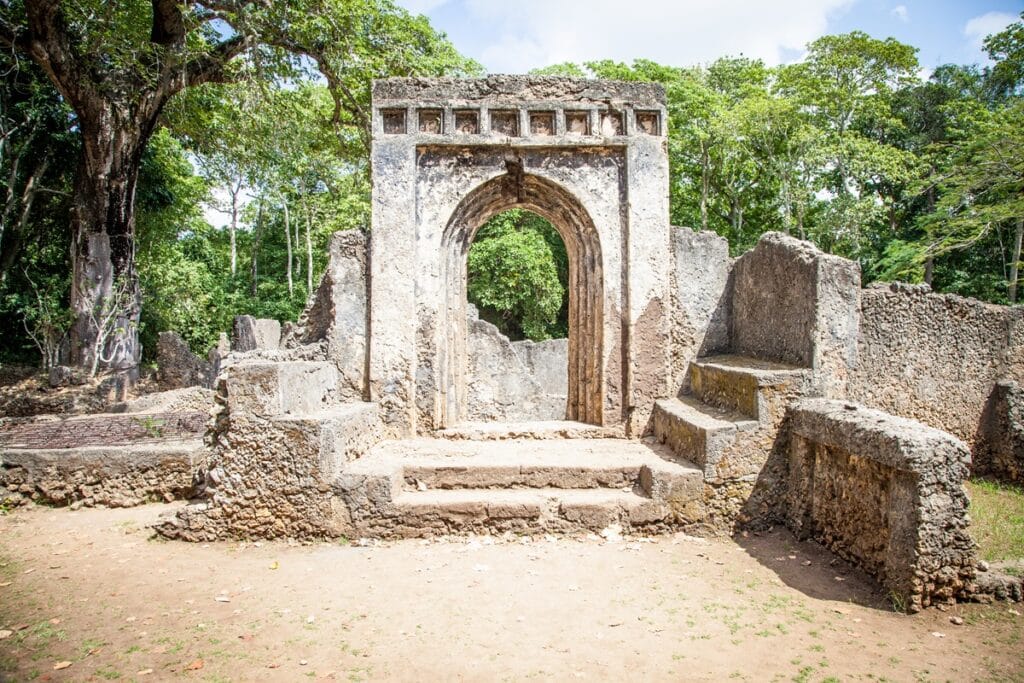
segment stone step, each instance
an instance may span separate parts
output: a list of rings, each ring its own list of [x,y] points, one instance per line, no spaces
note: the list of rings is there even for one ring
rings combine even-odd
[[[771,411],[765,390],[789,392],[801,389],[810,378],[810,369],[738,355],[718,355],[698,359],[689,366],[689,392],[703,403],[740,414],[755,419],[769,419],[765,413]]]
[[[437,431],[434,436],[442,439],[485,441],[515,439],[550,440],[559,439],[593,439],[624,438],[625,434],[622,426],[602,426],[567,420],[561,421],[506,422],[467,422]]]
[[[354,470],[389,472],[398,467],[406,490],[473,488],[562,488],[566,489],[599,488],[631,489],[641,483],[643,468],[650,471],[651,477],[701,477],[701,471],[687,463],[671,462],[673,456],[667,448],[633,441],[606,439],[584,439],[545,442],[542,446],[529,439],[505,440],[489,442],[455,441],[423,438],[381,443],[354,466]]]
[[[668,447],[627,439],[596,439],[463,441],[431,438],[420,438],[380,443],[363,457],[348,464],[336,480],[335,491],[347,508],[356,533],[367,536],[406,537],[474,530],[568,531],[601,528],[618,521],[625,528],[659,528],[698,522],[703,514],[704,479],[701,470],[688,463],[676,462]]]
[[[420,536],[477,531],[564,532],[579,531],[599,531],[615,523],[627,528],[655,524],[666,519],[670,512],[668,506],[633,493],[599,489],[569,490],[557,488],[513,490],[488,490],[474,489],[404,492],[395,499],[395,507],[400,520],[396,525],[402,536]]]
[[[759,422],[739,413],[704,403],[691,396],[677,398],[657,400],[652,418],[654,433],[658,441],[670,447],[677,456],[695,464],[709,478],[714,477],[714,465],[719,461],[717,455],[734,442],[740,432],[757,430]]]

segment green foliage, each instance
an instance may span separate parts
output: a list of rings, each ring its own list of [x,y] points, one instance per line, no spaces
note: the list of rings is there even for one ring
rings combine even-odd
[[[563,242],[549,222],[527,211],[513,209],[493,217],[479,230],[468,255],[468,297],[470,302],[478,307],[482,317],[496,323],[502,332],[514,340],[526,338],[536,341],[567,336],[567,300],[566,291],[568,260]]]

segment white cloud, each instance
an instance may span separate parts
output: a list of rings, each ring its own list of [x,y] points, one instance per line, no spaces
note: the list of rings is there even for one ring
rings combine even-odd
[[[989,35],[1000,32],[1010,24],[1017,20],[1017,16],[1009,13],[992,11],[972,18],[964,25],[963,34],[967,37],[971,47],[981,52],[984,39]]]
[[[627,62],[640,57],[663,63],[684,65],[710,61],[722,55],[745,55],[775,65],[796,54],[802,54],[806,44],[827,32],[829,14],[850,6],[856,0],[776,0],[772,2],[750,2],[746,0],[649,0],[635,4],[618,0],[590,0],[586,3],[567,0],[519,0],[515,2],[497,2],[493,0],[459,0],[466,20],[494,39],[475,55],[493,73],[521,73],[533,68],[566,61],[578,62],[605,58]],[[402,0],[405,7],[424,5],[434,0]]]
[[[896,18],[900,21],[904,23],[909,23],[909,11],[905,5],[899,5],[890,10],[890,15]]]

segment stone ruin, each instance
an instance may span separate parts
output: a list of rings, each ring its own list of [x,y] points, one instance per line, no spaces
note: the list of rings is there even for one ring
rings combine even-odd
[[[911,609],[970,595],[978,585],[963,482],[972,467],[1020,475],[1023,448],[1017,418],[1024,349],[1020,311],[901,285],[861,288],[859,266],[783,234],[767,233],[752,251],[732,260],[724,238],[669,225],[665,95],[659,85],[550,78],[496,77],[478,80],[388,79],[373,84],[373,229],[335,234],[328,269],[300,321],[280,328],[272,321],[239,320],[230,349],[215,354],[216,406],[206,437],[206,453],[193,467],[198,483],[193,502],[157,528],[166,537],[196,541],[230,538],[414,537],[471,532],[570,532],[614,527],[631,532],[729,532],[739,527],[784,524],[865,568]],[[490,217],[515,206],[528,209],[553,223],[569,253],[569,339],[540,345],[513,343],[477,317],[466,302],[466,256],[476,232]],[[184,373],[211,373],[207,366],[185,364]]]

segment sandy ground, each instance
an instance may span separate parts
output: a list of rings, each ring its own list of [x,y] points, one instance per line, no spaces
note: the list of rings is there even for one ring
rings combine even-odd
[[[0,629],[12,632],[0,641],[0,677],[4,680],[181,680],[214,681],[386,680],[792,680],[799,681],[872,680],[909,681],[1024,680],[1024,608],[1020,605],[966,605],[909,616],[894,613],[884,597],[865,578],[813,544],[797,542],[785,532],[708,542],[683,536],[609,542],[602,539],[459,539],[435,542],[408,541],[368,547],[351,544],[234,543],[191,545],[154,540],[146,527],[173,505],[121,510],[26,509],[0,517]]]

